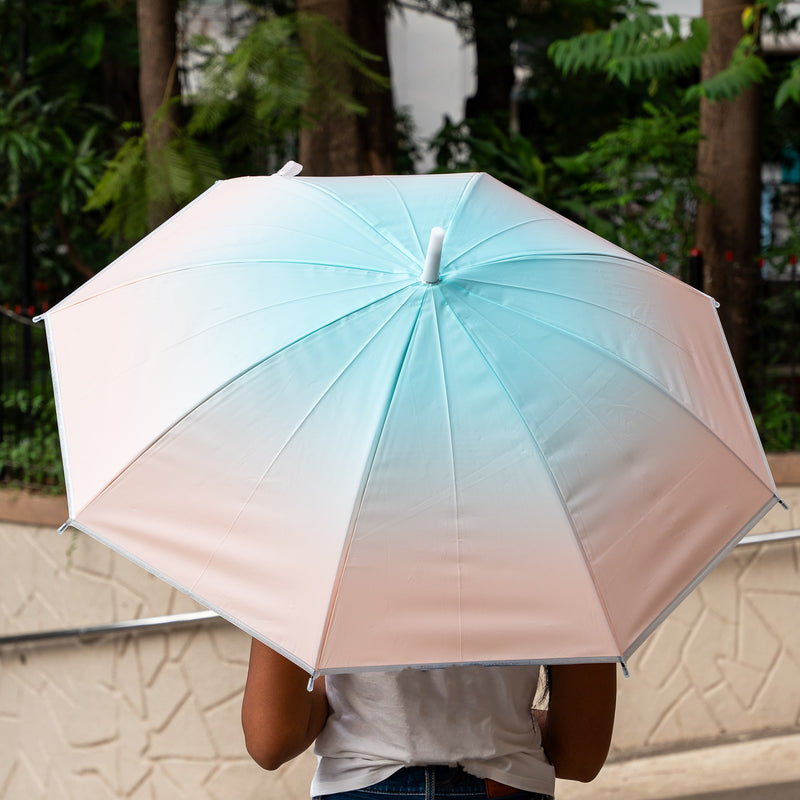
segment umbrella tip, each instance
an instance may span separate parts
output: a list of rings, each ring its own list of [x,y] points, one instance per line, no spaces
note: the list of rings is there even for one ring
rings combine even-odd
[[[293,177],[299,174],[302,170],[303,166],[297,162],[290,160],[279,170],[274,174],[283,177]]]
[[[439,282],[439,274],[443,241],[445,232],[443,228],[437,226],[432,228],[422,274],[422,281],[431,284],[435,284]]]

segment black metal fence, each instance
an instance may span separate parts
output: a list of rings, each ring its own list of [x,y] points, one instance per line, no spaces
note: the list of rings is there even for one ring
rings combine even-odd
[[[44,327],[35,324],[21,310],[2,307],[0,311],[0,485],[18,485],[56,491],[63,488],[63,478],[54,401]]]
[[[751,369],[748,386],[749,399],[765,449],[772,451],[796,450],[800,445],[800,309],[800,267],[794,254],[788,254],[772,264],[762,264],[760,293],[754,318],[751,345]]]

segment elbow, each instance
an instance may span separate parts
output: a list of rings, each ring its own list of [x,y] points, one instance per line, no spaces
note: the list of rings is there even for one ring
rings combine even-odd
[[[262,768],[269,771],[274,771],[292,759],[305,749],[304,742],[299,744],[299,738],[295,732],[284,727],[279,728],[268,724],[261,720],[249,720],[243,713],[242,726],[246,750],[252,759]]]
[[[586,783],[593,781],[599,774],[606,760],[607,750],[592,752],[576,752],[571,748],[569,752],[555,753],[551,760],[557,778]]]
[[[253,741],[253,738],[245,736],[245,743],[247,751],[251,758],[262,768],[269,771],[274,771],[295,757],[294,749],[283,743],[279,742],[265,741],[261,740]]]
[[[559,779],[563,779],[586,783],[593,781],[599,773],[604,762],[599,764],[591,764],[581,763],[561,765],[556,765],[555,768],[556,775]]]
[[[259,766],[265,770],[270,771],[276,770],[289,760],[279,754],[248,749],[248,752],[251,757]]]
[[[584,740],[580,742],[560,742],[558,747],[554,743],[550,743],[550,747],[545,747],[545,751],[554,769],[557,778],[567,780],[588,783],[596,778],[605,764],[609,749],[605,742],[589,741]]]

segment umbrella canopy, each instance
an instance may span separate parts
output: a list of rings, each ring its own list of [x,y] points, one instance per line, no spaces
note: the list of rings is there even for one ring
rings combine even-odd
[[[719,324],[713,300],[484,174],[303,178],[289,174],[221,181],[43,316],[50,346],[72,525],[111,546],[305,667],[311,673],[405,665],[616,660],[624,658],[776,501],[774,485]]]

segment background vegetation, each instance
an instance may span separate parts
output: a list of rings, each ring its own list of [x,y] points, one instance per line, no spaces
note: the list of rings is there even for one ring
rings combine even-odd
[[[789,3],[705,0],[706,16],[686,21],[660,15],[655,5],[635,0],[474,0],[469,4],[448,0],[289,0],[231,5],[226,39],[186,36],[186,24],[197,5],[170,0],[0,0],[0,447],[2,480],[60,486],[55,422],[40,331],[24,323],[87,279],[169,214],[221,177],[271,172],[290,157],[303,161],[308,174],[414,171],[422,151],[432,151],[436,170],[482,169],[688,281],[690,249],[702,240],[712,263],[706,265],[705,289],[729,293],[733,315],[723,320],[767,448],[794,448],[799,429],[794,377],[800,294],[792,282],[767,284],[759,279],[758,262],[775,274],[793,275],[797,217],[793,191],[782,191],[774,203],[783,220],[782,238],[761,230],[760,187],[733,196],[714,187],[713,174],[741,170],[745,157],[791,169],[800,159],[800,64],[790,53],[766,57],[759,47],[765,31],[783,37],[798,27]],[[477,87],[460,120],[447,120],[431,143],[414,140],[413,118],[393,110],[384,16],[412,9],[452,19],[477,53]],[[703,160],[711,142],[725,133],[703,123],[721,106],[732,119],[743,102],[757,102],[758,114],[745,114],[747,135],[718,143],[725,160]],[[727,211],[740,215],[735,234],[720,235]],[[139,58],[143,49],[166,58]],[[723,17],[734,22],[723,31],[717,23]],[[723,58],[711,44],[727,43]]]

